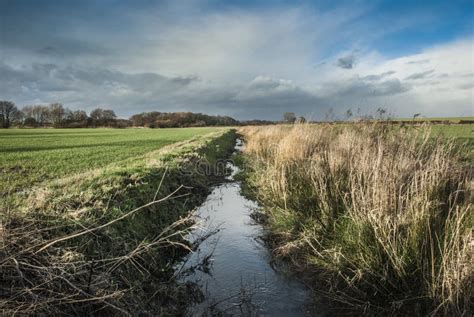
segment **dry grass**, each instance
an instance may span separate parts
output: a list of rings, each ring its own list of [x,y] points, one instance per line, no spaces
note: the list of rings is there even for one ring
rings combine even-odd
[[[274,235],[276,254],[292,260],[296,267],[313,277],[327,282],[332,296],[337,300],[364,308],[372,308],[384,311],[468,315],[472,298],[473,262],[472,171],[460,162],[459,151],[451,141],[430,138],[429,129],[405,130],[380,124],[341,127],[327,126],[312,126],[303,124],[292,127],[251,127],[240,130],[246,141],[245,153],[251,169],[247,178],[254,195],[266,208],[267,226]]]
[[[153,274],[149,269],[150,265],[149,261],[158,265],[153,259],[153,254],[158,254],[167,249],[179,247],[189,251],[188,245],[180,242],[192,229],[192,218],[185,217],[176,221],[164,229],[150,241],[137,241],[131,251],[126,250],[113,256],[106,254],[92,258],[76,245],[63,246],[62,242],[82,236],[82,243],[86,244],[96,239],[94,232],[103,229],[127,218],[140,209],[136,209],[121,217],[100,226],[77,231],[67,235],[47,238],[47,233],[57,231],[58,227],[49,227],[35,217],[31,218],[10,217],[2,227],[0,253],[1,257],[0,270],[2,277],[2,293],[0,297],[0,310],[3,316],[44,314],[53,315],[84,315],[107,314],[128,316],[152,308],[143,306],[148,301],[154,301],[153,297],[141,291],[139,295],[146,296],[137,301],[137,287],[130,281],[117,279],[117,275],[125,279],[131,271],[136,271],[144,278],[152,278]],[[163,282],[161,288],[156,289],[157,295],[176,296],[179,286],[170,281]],[[167,312],[180,311],[171,307],[162,307],[156,299],[154,307]],[[113,239],[102,232],[101,239]],[[160,200],[151,203],[141,209],[164,200]],[[134,304],[142,305],[140,311]]]

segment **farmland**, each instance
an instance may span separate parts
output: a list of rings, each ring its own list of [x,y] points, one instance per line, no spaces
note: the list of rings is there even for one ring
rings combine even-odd
[[[3,180],[0,184],[0,194],[4,194],[10,191],[17,191],[45,181],[104,166],[108,164],[136,158],[148,152],[157,150],[164,146],[219,130],[214,128],[160,129],[105,129],[6,129],[0,130],[0,173]]]
[[[473,121],[474,117],[470,116],[466,116],[468,117],[438,117],[420,118],[421,117],[414,118],[404,118],[396,119],[394,120],[409,122],[433,122],[433,121],[437,122],[441,121],[442,122],[448,122],[453,123],[455,124],[460,122],[461,121]]]
[[[433,136],[440,136],[444,138],[454,138],[458,143],[467,142],[470,147],[474,146],[474,124],[466,124],[462,125],[456,124],[451,125],[432,125],[430,126]]]
[[[90,315],[99,310],[114,314],[128,315],[141,313],[169,315],[181,315],[191,301],[188,287],[177,283],[173,267],[192,247],[182,238],[193,228],[192,209],[203,202],[212,183],[213,170],[209,173],[183,174],[181,169],[197,159],[211,167],[215,161],[228,156],[234,145],[235,135],[229,128],[216,129],[122,130],[99,129],[95,130],[2,130],[3,188],[24,189],[16,192],[5,192],[0,204],[1,228],[0,264],[1,288],[9,290],[0,297],[0,310],[3,315],[11,315],[20,310],[26,314],[81,314]]]
[[[261,205],[253,216],[265,229],[265,240],[274,258],[288,263],[293,272],[312,289],[318,284],[318,293],[350,309],[370,310],[376,313],[430,313],[436,309],[443,314],[461,315],[468,310],[469,259],[473,255],[468,246],[472,238],[471,188],[474,136],[472,124],[403,125],[371,123],[343,124],[299,124],[238,128],[246,144],[237,161],[245,167],[237,177],[242,181],[243,194]],[[183,314],[196,299],[196,292],[180,282],[172,268],[195,247],[184,238],[194,229],[193,209],[203,203],[220,174],[212,169],[218,160],[230,157],[237,134],[229,128],[141,129],[105,129],[18,129],[0,130],[0,167],[3,180],[0,189],[4,198],[0,204],[3,227],[0,271],[10,292],[0,300],[0,310],[10,313],[20,309],[32,314],[74,312],[92,315],[96,307],[109,313],[129,314],[154,313],[169,315]],[[209,168],[211,173],[182,173],[183,168]]]

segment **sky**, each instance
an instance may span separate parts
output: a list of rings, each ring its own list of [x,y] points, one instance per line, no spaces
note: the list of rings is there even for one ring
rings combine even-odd
[[[474,116],[474,1],[266,1],[221,1],[81,0],[0,0],[0,99],[13,101],[19,106],[60,102],[68,108],[90,110],[99,107],[113,109],[121,118],[145,111],[188,111],[231,116],[237,119],[281,119],[284,112],[291,112],[315,120],[322,119],[330,112],[341,119],[349,108],[356,115],[372,115],[381,106],[393,117],[410,117],[417,112],[427,117]]]

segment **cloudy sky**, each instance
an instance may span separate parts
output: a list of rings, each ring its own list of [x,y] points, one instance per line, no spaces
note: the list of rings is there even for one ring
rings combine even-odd
[[[419,112],[426,116],[474,116],[474,64],[473,1],[465,1],[226,1],[76,0],[0,0],[0,98],[14,101],[18,106],[55,102],[60,102],[71,109],[92,109],[98,106],[114,109],[121,118],[141,111],[188,111],[227,115],[240,119],[279,119],[286,110],[319,120],[332,108],[340,118],[347,109],[364,114],[372,113],[379,107],[387,108],[394,117],[407,117]]]

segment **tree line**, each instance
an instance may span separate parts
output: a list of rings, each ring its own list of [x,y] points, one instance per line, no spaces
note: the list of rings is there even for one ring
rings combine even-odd
[[[200,113],[184,112],[144,112],[132,115],[129,119],[124,119],[118,118],[113,110],[109,109],[97,108],[93,110],[88,114],[83,110],[71,110],[65,107],[60,103],[52,103],[48,105],[33,105],[25,106],[20,109],[11,101],[0,101],[0,128],[19,127],[31,128],[40,127],[72,128],[105,127],[121,128],[132,127],[165,128],[219,126],[254,125],[266,125],[280,123],[306,122],[304,117],[297,118],[293,112],[286,112],[283,116],[283,120],[278,122],[265,120],[254,120],[240,121],[228,116],[220,116],[208,115]]]
[[[145,112],[138,114],[132,115],[130,119],[132,126],[138,126],[154,128],[190,127],[217,126],[226,126],[239,125],[238,121],[228,116],[213,116],[200,113],[184,112],[173,112],[169,113],[163,112],[155,112]]]
[[[0,128],[19,127],[47,127],[68,128],[107,127],[120,128],[133,127],[166,128],[193,127],[216,126],[259,125],[268,125],[281,123],[290,124],[307,122],[304,116],[297,117],[294,112],[285,112],[281,121],[255,120],[240,121],[228,116],[217,116],[188,112],[145,112],[133,115],[128,119],[122,119],[117,117],[114,111],[110,109],[96,108],[88,114],[83,110],[71,110],[65,107],[60,103],[52,103],[48,105],[37,105],[25,106],[20,109],[11,101],[0,101]],[[353,121],[362,122],[376,120],[382,120],[393,123],[410,123],[405,120],[394,120],[386,116],[387,109],[377,108],[375,116],[369,115],[359,115],[360,109],[357,111],[358,115]],[[342,122],[351,120],[353,113],[349,108],[345,113],[345,120],[337,120],[332,108],[327,112],[325,121],[308,121],[313,123],[324,122]],[[430,120],[431,123],[450,123],[449,119],[436,121]],[[472,124],[473,120],[459,120],[459,123]],[[422,114],[417,113],[413,117],[412,124],[418,123],[414,120]]]
[[[113,110],[107,109],[97,108],[93,110],[88,114],[82,110],[77,110],[73,111],[65,107],[60,103],[52,103],[48,105],[34,105],[28,106],[18,109],[13,102],[7,101],[0,101],[0,127],[4,128],[8,128],[12,126],[21,127],[112,127],[125,127],[129,125],[128,120],[118,119]]]
[[[183,127],[220,126],[240,125],[240,122],[228,116],[215,116],[198,113],[186,112],[145,112],[133,115],[128,119],[122,119],[118,118],[113,110],[109,109],[96,108],[88,114],[83,110],[71,110],[65,107],[60,103],[52,103],[48,105],[37,105],[25,106],[20,109],[12,101],[0,101],[0,128],[19,127],[46,127],[69,128],[106,127],[124,128],[129,127],[139,127],[160,128]]]

